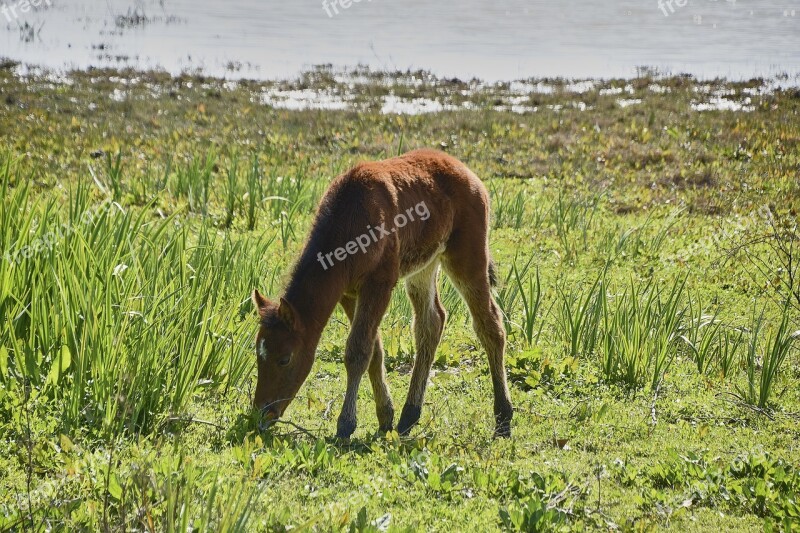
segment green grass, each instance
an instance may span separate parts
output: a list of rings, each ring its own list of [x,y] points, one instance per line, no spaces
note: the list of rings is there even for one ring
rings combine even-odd
[[[240,530],[244,531],[521,530],[794,530],[800,522],[800,379],[796,263],[787,261],[796,238],[800,188],[800,100],[795,89],[753,97],[753,113],[690,111],[704,84],[687,78],[607,80],[577,97],[558,79],[553,93],[529,96],[537,111],[520,115],[496,109],[509,95],[508,84],[481,87],[422,75],[414,88],[404,75],[366,74],[351,90],[359,111],[283,111],[256,103],[264,87],[348,89],[322,68],[291,82],[244,82],[230,88],[220,80],[155,73],[96,71],[71,74],[67,84],[41,76],[24,78],[0,69],[0,245],[0,447],[0,530]],[[434,367],[421,425],[408,439],[378,434],[370,387],[361,387],[359,431],[347,445],[331,438],[344,390],[343,348],[348,331],[346,317],[337,309],[323,337],[311,375],[283,422],[263,432],[248,407],[255,381],[253,288],[278,296],[311,223],[314,208],[331,178],[357,161],[424,146],[443,148],[466,162],[487,184],[494,202],[491,247],[501,282],[497,292],[508,335],[508,368],[515,411],[512,440],[492,440],[491,382],[464,305],[446,278],[439,282],[449,318]],[[403,402],[413,358],[410,304],[398,286],[382,327],[390,385],[397,405]],[[381,116],[379,98],[389,94],[471,104],[474,109],[417,116]],[[642,104],[623,108],[601,90],[629,85]],[[741,97],[759,82],[736,83],[707,82]],[[127,91],[123,102],[108,97],[118,88]],[[647,90],[655,82],[670,90],[661,94]]]

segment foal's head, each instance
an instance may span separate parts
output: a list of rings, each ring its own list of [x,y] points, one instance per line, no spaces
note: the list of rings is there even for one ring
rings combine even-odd
[[[262,410],[269,419],[275,419],[281,416],[309,374],[313,362],[313,358],[303,356],[303,328],[292,305],[282,298],[278,303],[271,302],[255,290],[251,297],[260,317],[259,328],[256,338],[256,348],[258,377],[253,404],[255,408]]]

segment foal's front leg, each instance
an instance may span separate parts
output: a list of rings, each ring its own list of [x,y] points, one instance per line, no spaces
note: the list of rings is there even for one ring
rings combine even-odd
[[[356,406],[359,385],[364,374],[368,369],[377,337],[379,326],[390,300],[393,283],[365,283],[366,289],[359,294],[352,323],[352,329],[347,341],[345,352],[345,366],[347,374],[347,386],[344,403],[337,424],[337,437],[345,439],[350,437],[355,430],[357,425]]]
[[[386,374],[383,349],[380,332],[377,332],[368,370],[376,405],[376,412],[379,425],[379,433],[385,433],[393,429],[394,413],[393,401],[386,380]],[[357,299],[351,296],[344,296],[340,302],[352,326]]]

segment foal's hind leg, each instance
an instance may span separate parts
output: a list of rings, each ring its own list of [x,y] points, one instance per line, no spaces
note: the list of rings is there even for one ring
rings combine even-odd
[[[408,394],[398,425],[398,432],[405,435],[419,420],[428,378],[434,360],[435,352],[442,334],[446,313],[439,299],[437,288],[437,275],[440,261],[436,260],[427,267],[406,280],[406,289],[414,311],[414,325],[416,353],[412,376]]]
[[[386,379],[386,373],[384,363],[384,354],[380,334],[378,331],[375,342],[370,361],[368,371],[375,400],[376,406],[376,412],[379,424],[379,431],[383,433],[393,430],[394,409],[392,400]],[[355,311],[356,301],[354,297],[344,296],[340,303],[352,325]]]
[[[500,311],[492,296],[489,275],[488,250],[471,250],[467,248],[460,250],[456,248],[453,254],[446,257],[443,263],[445,270],[467,304],[472,317],[474,330],[487,353],[494,394],[495,437],[510,437],[510,425],[513,414],[513,409],[507,384],[504,356],[506,338]]]

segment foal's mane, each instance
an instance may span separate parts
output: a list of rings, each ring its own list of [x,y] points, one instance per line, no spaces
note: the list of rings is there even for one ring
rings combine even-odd
[[[350,261],[349,257],[343,261],[338,261],[331,267],[326,270],[319,264],[318,253],[328,254],[367,230],[367,212],[365,183],[352,178],[356,168],[334,180],[328,192],[323,199],[314,218],[311,229],[299,257],[291,271],[287,285],[287,295],[300,284],[311,284],[317,290],[324,291],[328,281],[336,281],[331,276],[346,277]],[[300,302],[290,302],[296,306]]]

